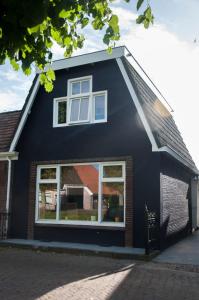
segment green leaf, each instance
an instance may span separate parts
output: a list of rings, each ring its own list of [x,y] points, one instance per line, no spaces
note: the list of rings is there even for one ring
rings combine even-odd
[[[45,84],[46,79],[46,75],[43,73],[41,73],[39,78],[40,80],[40,84],[43,85]]]
[[[29,33],[29,34],[36,33],[40,31],[40,25],[41,24],[37,25],[31,28],[27,28],[27,29]]]
[[[87,26],[89,22],[89,18],[83,18],[81,21],[81,27],[83,28]]]
[[[67,11],[64,9],[63,8],[59,14],[59,17],[62,18],[66,18],[70,17],[71,11]]]
[[[107,49],[107,53],[110,54],[112,54],[112,47],[108,47]]]
[[[150,22],[148,21],[150,20],[146,19],[144,21],[144,25],[145,29],[148,29],[149,27]]]
[[[119,20],[117,15],[112,15],[112,16],[109,22],[109,26],[112,28],[115,33],[119,33],[119,25],[118,24]]]
[[[54,70],[50,69],[46,72],[46,75],[48,79],[49,80],[54,81],[55,79],[55,74]]]
[[[10,62],[14,70],[17,71],[19,70],[19,64],[14,60],[16,59],[10,59]]]
[[[53,83],[49,81],[46,81],[44,85],[46,92],[48,92],[48,93],[52,92],[53,88]]]
[[[136,19],[136,23],[139,24],[143,23],[145,19],[145,16],[143,15],[142,15],[138,16],[138,18]]]
[[[0,28],[0,37],[1,39],[3,34],[2,33],[2,28]]]
[[[151,9],[152,8],[148,7],[145,12],[145,15],[148,20],[151,21],[152,18],[152,14]]]
[[[142,5],[144,1],[145,0],[138,0],[137,5],[137,10],[139,10]]]
[[[25,75],[29,76],[31,73],[31,68],[30,67],[23,70],[23,71]]]
[[[67,47],[70,45],[72,40],[70,36],[66,36],[68,37],[64,38],[64,45]]]

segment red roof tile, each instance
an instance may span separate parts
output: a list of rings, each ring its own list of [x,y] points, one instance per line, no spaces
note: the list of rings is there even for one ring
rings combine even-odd
[[[17,127],[21,111],[8,111],[10,112],[0,113],[0,152],[4,152],[8,151],[14,134]]]

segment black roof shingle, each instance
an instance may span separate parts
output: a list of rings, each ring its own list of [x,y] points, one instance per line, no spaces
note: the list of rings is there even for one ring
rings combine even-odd
[[[122,58],[123,63],[128,75],[131,82],[133,86],[146,118],[159,148],[166,146],[168,147],[180,156],[186,165],[192,170],[198,174],[198,170],[187,148],[179,131],[171,114],[150,88],[129,62],[126,58]]]

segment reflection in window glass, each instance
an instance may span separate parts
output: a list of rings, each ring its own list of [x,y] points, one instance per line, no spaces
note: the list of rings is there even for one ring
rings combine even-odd
[[[122,182],[109,182],[105,183],[102,183],[102,221],[107,222],[123,222],[124,220],[124,183]]]
[[[41,172],[40,178],[43,179],[56,179],[56,168],[43,168],[42,167]]]
[[[58,102],[58,124],[62,124],[66,123],[67,119],[66,121],[67,111],[67,102],[65,101],[62,101]]]
[[[80,94],[80,81],[78,82],[72,82],[72,95]]]
[[[89,93],[90,91],[90,81],[88,80],[83,80],[81,83],[81,93]]]
[[[39,184],[38,198],[39,204],[39,208],[38,206],[39,211],[38,213],[39,219],[56,219],[57,191],[57,184],[51,183]]]
[[[71,106],[71,111],[70,120],[73,122],[78,121],[79,115],[79,109],[80,103],[80,99],[72,99]]]
[[[95,120],[101,120],[105,119],[105,95],[96,95],[95,98]]]
[[[97,163],[90,165],[85,165],[65,166],[61,167],[60,198],[60,220],[75,220],[94,221],[98,221],[98,182],[99,172]]]
[[[89,98],[82,98],[81,100],[80,111],[79,120],[82,121],[87,120],[88,118],[88,114],[89,102]]]
[[[110,165],[108,166],[104,166],[103,169],[103,177],[105,178],[109,178],[113,177],[117,178],[118,177],[122,177],[123,173],[122,175],[122,165],[114,165],[110,166]]]

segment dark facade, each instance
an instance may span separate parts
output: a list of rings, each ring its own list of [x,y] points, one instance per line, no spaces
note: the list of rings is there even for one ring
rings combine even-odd
[[[15,163],[13,176],[14,180],[12,190],[12,223],[10,236],[20,238],[27,238],[28,234],[28,202],[30,183],[30,170],[32,162],[36,162],[66,160],[73,160],[77,162],[86,159],[89,161],[99,161],[110,158],[131,157],[133,164],[132,168],[133,202],[133,245],[136,247],[144,247],[144,205],[145,201],[150,202],[153,209],[159,212],[159,187],[158,183],[159,173],[159,160],[158,155],[151,153],[151,146],[124,82],[118,67],[114,60],[97,63],[94,65],[89,65],[56,72],[56,81],[53,93],[49,94],[45,93],[44,89],[40,88],[37,97],[17,146],[16,150],[20,153],[19,158]],[[67,80],[73,78],[90,75],[93,74],[93,91],[108,90],[108,121],[107,123],[55,128],[52,127],[53,117],[53,98],[67,95]],[[102,243],[118,245],[125,245],[124,230],[92,228],[79,228],[64,226],[66,227],[37,225],[34,229],[34,238],[37,239],[73,241],[74,242],[82,241],[90,243]]]
[[[163,247],[173,240],[174,235],[176,240],[181,234],[189,232],[191,227],[190,209],[191,205],[190,193],[191,181],[195,173],[163,152],[153,152],[151,143],[123,76],[115,59],[107,60],[56,71],[56,79],[53,92],[48,95],[41,86],[39,89],[22,131],[15,150],[19,153],[18,159],[13,164],[10,211],[11,211],[9,234],[11,238],[33,239],[44,240],[89,243],[104,245],[109,245],[141,247],[145,247],[145,204],[152,211],[156,213],[158,225],[158,233],[157,237],[159,247]],[[126,198],[125,227],[82,225],[56,224],[35,224],[36,174],[37,166],[42,165],[90,162],[105,162],[108,161],[126,161]],[[67,80],[91,75],[93,76],[93,92],[108,90],[108,115],[107,122],[96,124],[84,124],[76,126],[53,127],[53,99],[67,95]],[[140,103],[144,106],[144,100],[149,102],[143,107],[146,114],[154,98],[141,82],[142,88],[132,77],[130,68],[128,73],[138,97],[141,97]],[[156,138],[155,125],[151,123],[152,131]],[[151,114],[153,119],[161,120],[157,113],[155,117]],[[164,124],[169,124],[167,119]],[[24,108],[25,111],[28,98]]]

